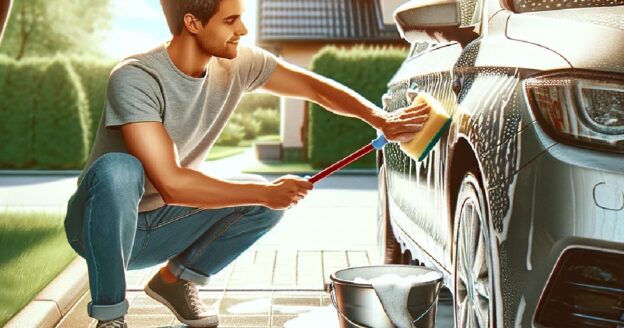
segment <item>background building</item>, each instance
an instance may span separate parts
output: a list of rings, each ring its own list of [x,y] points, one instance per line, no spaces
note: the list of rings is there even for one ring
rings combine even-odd
[[[401,39],[392,20],[391,13],[403,0],[382,1],[374,0],[258,0],[258,12],[257,45],[271,51],[282,57],[287,61],[308,69],[313,56],[324,46],[331,45],[349,48],[355,45],[408,46],[406,42]],[[305,158],[306,130],[306,104],[303,100],[282,98],[281,103],[281,124],[280,133],[286,159]]]

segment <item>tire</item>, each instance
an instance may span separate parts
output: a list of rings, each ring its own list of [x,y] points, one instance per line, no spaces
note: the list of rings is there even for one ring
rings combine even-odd
[[[388,193],[386,179],[386,167],[382,164],[379,169],[378,180],[379,199],[378,206],[378,242],[380,259],[383,264],[411,264],[411,256],[408,251],[402,254],[400,244],[396,239],[392,230],[390,220],[390,216],[388,202]]]
[[[482,190],[479,180],[474,174],[469,172],[463,178],[458,194],[455,212],[456,232],[455,252],[454,299],[455,327],[461,328],[465,327],[469,328],[476,327],[490,328],[495,326],[495,295],[493,287],[492,256],[489,228],[489,216],[487,211],[485,195]]]

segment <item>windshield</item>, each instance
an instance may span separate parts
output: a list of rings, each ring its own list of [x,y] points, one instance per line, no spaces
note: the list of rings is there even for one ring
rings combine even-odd
[[[574,8],[595,7],[613,6],[624,5],[624,0],[512,0],[514,5],[514,11],[519,13],[526,12],[544,11]]]

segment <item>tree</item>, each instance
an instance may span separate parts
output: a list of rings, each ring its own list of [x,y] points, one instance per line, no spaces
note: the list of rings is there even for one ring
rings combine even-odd
[[[99,49],[95,45],[110,26],[111,16],[109,0],[14,0],[11,15],[0,51],[19,60],[26,56],[38,56],[53,55],[59,53],[69,53],[74,54],[78,53],[99,54]]]

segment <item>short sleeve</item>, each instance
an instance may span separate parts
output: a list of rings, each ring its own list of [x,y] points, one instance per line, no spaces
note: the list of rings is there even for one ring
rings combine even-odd
[[[135,122],[162,122],[162,93],[156,78],[145,70],[137,66],[126,64],[117,67],[112,73],[109,79],[107,90],[107,95],[104,119],[104,123],[105,127],[112,127]]]
[[[248,92],[254,91],[266,83],[275,69],[277,64],[277,58],[269,52],[263,49],[254,46],[240,47],[240,61],[239,72],[243,89]]]

